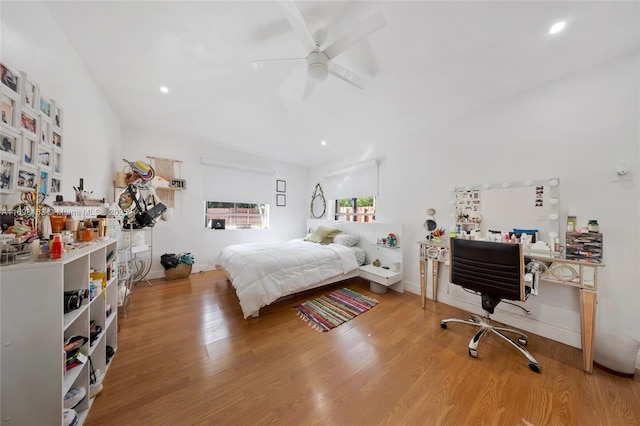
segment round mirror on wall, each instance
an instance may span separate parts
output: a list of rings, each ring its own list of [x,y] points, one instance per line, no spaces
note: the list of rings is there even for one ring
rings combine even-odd
[[[312,194],[312,198],[310,206],[310,213],[312,218],[318,219],[324,217],[326,210],[326,201],[324,197],[322,189],[319,183],[315,187],[314,193]]]

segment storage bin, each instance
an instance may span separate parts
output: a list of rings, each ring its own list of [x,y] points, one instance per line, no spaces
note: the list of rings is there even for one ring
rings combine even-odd
[[[165,271],[165,279],[170,280],[180,279],[188,277],[191,273],[192,269],[192,265],[186,264],[178,264],[176,267],[167,269]]]
[[[615,333],[607,332],[598,330],[595,337],[594,358],[594,364],[604,370],[617,375],[630,378],[634,377],[638,352],[640,349],[640,342],[627,336]]]

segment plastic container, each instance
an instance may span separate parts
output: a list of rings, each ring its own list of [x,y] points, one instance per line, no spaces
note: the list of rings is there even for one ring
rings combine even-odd
[[[63,248],[63,244],[60,235],[55,235],[54,237],[51,245],[50,256],[51,259],[60,259],[62,256]]]
[[[65,230],[65,225],[67,217],[63,214],[56,213],[50,216],[51,228],[52,233],[60,233],[64,228]]]
[[[594,365],[610,373],[621,376],[630,378],[634,377],[638,352],[640,349],[640,342],[630,337],[624,335],[598,330],[595,337],[594,358]]]

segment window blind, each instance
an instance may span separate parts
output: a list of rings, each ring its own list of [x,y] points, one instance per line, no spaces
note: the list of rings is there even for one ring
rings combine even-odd
[[[360,163],[331,172],[325,175],[325,196],[330,199],[336,199],[353,198],[378,195],[378,161],[371,161],[364,163]]]
[[[275,184],[273,177],[273,171],[225,163],[218,163],[212,160],[202,159],[203,179],[202,185],[203,201],[237,202],[250,203],[260,203],[269,204]]]

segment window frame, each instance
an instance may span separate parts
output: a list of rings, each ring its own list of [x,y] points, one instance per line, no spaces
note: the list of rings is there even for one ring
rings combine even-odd
[[[258,230],[269,229],[270,225],[270,204],[264,203],[258,203],[222,201],[204,201],[204,209],[205,229],[212,230],[211,223],[213,219],[225,219],[225,230]],[[210,207],[210,203],[227,204],[233,204],[234,213],[209,213],[208,210],[215,208],[232,208],[230,207]],[[260,218],[260,225],[248,224],[252,226],[239,226],[237,218]],[[239,205],[251,205],[256,206],[261,213],[249,213],[245,212],[239,213],[238,209],[247,207],[239,207]]]
[[[334,220],[341,222],[360,222],[375,223],[376,219],[376,196],[367,196],[365,197],[354,197],[334,200],[335,205],[334,208]],[[373,198],[373,212],[369,213],[359,212],[357,204],[360,198]],[[353,208],[353,213],[340,213],[340,205],[342,200],[351,200],[351,208]],[[368,221],[364,220],[356,220],[360,217],[364,218],[368,217],[372,219]]]

